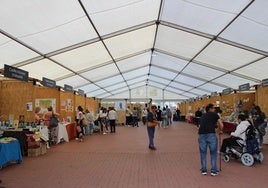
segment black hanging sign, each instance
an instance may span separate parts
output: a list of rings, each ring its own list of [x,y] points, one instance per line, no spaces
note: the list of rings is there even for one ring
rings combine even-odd
[[[217,96],[219,94],[216,92],[212,92],[211,95],[213,97]]]
[[[64,85],[64,90],[67,92],[73,92],[73,87],[69,85],[65,84]]]
[[[78,89],[78,94],[80,95],[84,95],[84,90]]]
[[[56,82],[53,80],[43,77],[42,80],[42,85],[53,88],[57,87],[56,86]]]
[[[223,90],[222,89],[222,94],[229,94],[233,92],[233,89],[232,88],[228,88]]]
[[[263,87],[268,86],[268,79],[263,79],[261,82]]]
[[[28,72],[11,66],[5,64],[4,67],[4,76],[7,77],[17,79],[23,81],[28,82]]]
[[[247,84],[240,85],[239,87],[239,91],[249,91],[250,90],[250,86],[248,82]]]

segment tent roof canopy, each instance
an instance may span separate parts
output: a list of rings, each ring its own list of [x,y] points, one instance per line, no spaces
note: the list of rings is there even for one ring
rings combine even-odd
[[[226,0],[107,0],[49,0],[43,1],[33,0],[29,1],[9,0],[2,0],[0,8],[0,69],[3,69],[5,64],[28,71],[30,77],[42,80],[43,77],[55,80],[58,86],[71,85],[75,90],[82,89],[90,97],[95,97],[110,100],[121,99],[142,100],[147,99],[181,101],[206,95],[229,88],[238,89],[239,85],[248,83],[252,86],[260,84],[262,80],[267,78],[268,60],[268,23],[267,0],[242,0],[238,1]]]

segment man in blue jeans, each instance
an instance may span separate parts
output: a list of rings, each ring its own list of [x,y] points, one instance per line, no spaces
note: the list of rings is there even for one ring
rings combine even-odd
[[[215,108],[213,104],[208,104],[206,107],[206,113],[201,117],[200,121],[200,125],[198,133],[199,134],[198,143],[199,141],[199,146],[201,161],[201,174],[206,175],[207,173],[206,160],[207,150],[208,146],[210,151],[211,165],[211,176],[215,176],[218,175],[217,162],[217,161],[218,139],[216,135],[215,130],[218,126],[220,130],[220,135],[222,132],[223,128],[223,124],[221,120],[215,111]]]

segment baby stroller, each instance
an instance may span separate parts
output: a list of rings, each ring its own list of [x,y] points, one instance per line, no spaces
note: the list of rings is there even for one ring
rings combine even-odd
[[[246,129],[246,141],[244,142],[240,140],[236,140],[236,144],[227,149],[226,153],[224,154],[224,158],[223,158],[225,162],[229,162],[231,157],[237,159],[241,158],[241,161],[243,165],[247,166],[251,166],[253,165],[255,161],[262,162],[264,158],[263,153],[259,150],[258,135],[259,134],[257,130],[251,125]]]

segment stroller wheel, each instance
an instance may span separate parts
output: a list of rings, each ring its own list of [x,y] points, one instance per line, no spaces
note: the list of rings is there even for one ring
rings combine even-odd
[[[225,154],[223,158],[224,162],[226,162],[226,163],[230,161],[230,159],[229,155],[226,154],[226,156]]]
[[[249,153],[243,153],[241,157],[241,161],[243,165],[248,166],[252,166],[254,164],[254,160],[253,156]]]

